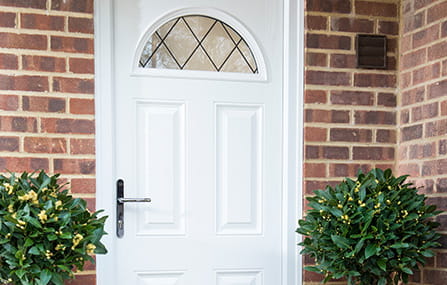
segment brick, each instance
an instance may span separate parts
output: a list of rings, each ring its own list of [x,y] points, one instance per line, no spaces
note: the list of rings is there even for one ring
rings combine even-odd
[[[68,20],[68,30],[69,32],[78,33],[82,33],[93,34],[94,30],[94,28],[93,19],[89,18],[85,18],[69,17]]]
[[[411,163],[407,163],[403,164],[399,164],[398,169],[400,174],[407,174],[412,176],[413,177],[419,177],[420,175],[420,170],[419,165]]]
[[[93,13],[93,0],[78,0],[74,1],[58,0],[52,0],[51,3],[51,8],[52,10],[65,11],[77,12],[86,13]]]
[[[397,101],[396,94],[392,93],[378,93],[378,103],[376,103],[380,106],[391,107],[396,107],[397,105]]]
[[[402,110],[401,113],[400,120],[401,124],[405,124],[409,123],[410,119],[410,110],[406,109]]]
[[[308,52],[307,54],[306,52],[306,66],[327,66],[327,55],[322,53],[312,53]]]
[[[427,97],[430,99],[435,98],[442,97],[447,95],[447,79],[445,80],[439,81],[432,84],[428,87]]]
[[[353,142],[371,142],[372,138],[372,132],[371,130],[361,129],[353,129],[335,128],[331,128],[330,131],[330,140],[332,141]]]
[[[0,47],[3,48],[31,49],[34,50],[47,50],[47,36],[45,35],[18,34],[14,33],[10,33],[0,32]]]
[[[24,142],[24,148],[25,152],[32,153],[67,153],[67,144],[66,139],[62,138],[37,137],[25,137]]]
[[[440,140],[439,143],[439,155],[447,154],[447,140]]]
[[[46,9],[46,0],[0,0],[0,6],[9,6],[16,7],[31,8],[42,9]]]
[[[47,77],[39,76],[16,76],[0,75],[0,88],[4,90],[11,90],[34,91],[38,91],[40,92],[49,90],[48,79]]]
[[[447,19],[441,26],[441,37],[447,37]]]
[[[75,53],[80,53],[93,54],[93,39],[87,38],[77,38],[69,37],[55,36],[51,36],[51,50],[54,51],[70,52]]]
[[[376,134],[376,142],[383,143],[395,143],[396,141],[396,132],[395,130],[379,129]]]
[[[429,137],[442,136],[447,134],[447,119],[443,119],[445,120],[440,120],[432,122],[429,122],[425,124],[425,137]]]
[[[320,181],[309,180],[305,181],[305,194],[314,194],[314,191],[320,189],[325,189],[327,185],[329,185],[333,187],[337,184],[337,182],[331,181]]]
[[[42,126],[41,127],[43,132],[50,133],[63,133],[84,134],[94,134],[94,120],[78,119],[70,119],[48,118],[42,118],[41,122]]]
[[[375,87],[392,88],[396,87],[396,76],[394,75],[380,74],[359,73],[354,75],[354,85],[360,87]]]
[[[309,127],[305,127],[304,132],[305,141],[308,142],[323,142],[327,140],[327,131],[325,128]]]
[[[306,16],[306,26],[307,30],[326,30],[327,28],[327,24],[328,18],[324,16],[317,16],[310,15]]]
[[[95,140],[93,139],[71,139],[70,142],[70,153],[73,154],[95,154]]]
[[[63,77],[54,77],[53,80],[53,91],[57,92],[74,93],[78,93],[93,94],[94,92],[94,80],[92,79],[67,78]]]
[[[0,116],[0,131],[7,132],[37,132],[37,120],[34,118],[23,117],[13,116]]]
[[[380,34],[393,35],[398,35],[399,31],[399,26],[398,22],[392,21],[379,21],[379,32]]]
[[[70,58],[69,61],[69,68],[70,72],[76,73],[93,74],[94,74],[94,60],[92,59],[74,58]]]
[[[441,175],[445,175],[445,174],[447,167],[447,159],[437,159],[439,160],[435,160],[425,161],[423,164],[422,171],[422,175],[426,176]],[[446,206],[444,207],[447,207],[447,203]]]
[[[348,32],[361,33],[373,33],[374,31],[374,22],[370,20],[364,19],[347,18],[347,17],[342,18],[332,17],[331,24],[331,30],[334,31]]]
[[[422,124],[418,124],[420,125],[415,125],[407,127],[402,128],[401,135],[401,141],[404,141],[402,142],[413,140],[422,138],[423,128]]]
[[[24,111],[45,112],[57,112],[61,113],[65,112],[65,99],[63,98],[46,97],[40,96],[36,97],[32,96],[23,96],[22,103]]]
[[[430,61],[437,60],[442,58],[447,57],[447,41],[443,41],[428,48],[428,60]]]
[[[18,108],[19,104],[18,100],[18,96],[12,95],[0,95],[0,110],[11,111],[16,111]]]
[[[441,104],[441,114],[442,116],[446,116],[447,114],[447,101],[443,101]]]
[[[55,172],[66,174],[94,174],[95,172],[95,160],[93,159],[54,159],[54,168]]]
[[[427,28],[414,34],[413,35],[413,49],[415,49],[433,42],[436,41],[439,37],[439,25],[434,25],[432,26]]]
[[[326,177],[326,165],[323,163],[305,163],[304,166],[304,174],[306,178],[317,177]]]
[[[22,57],[23,69],[28,70],[38,71],[55,72],[65,72],[66,69],[65,64],[65,59],[56,57],[44,56],[40,56],[24,55]]]
[[[387,59],[386,66],[386,70],[390,70],[395,71],[397,70],[397,66],[396,57],[394,56],[388,56]]]
[[[310,1],[307,1],[307,7],[306,7],[308,11],[324,12],[341,13],[350,13],[351,11],[351,1],[349,0],[333,0],[329,1],[325,0],[314,0]]]
[[[447,209],[447,197],[429,197],[427,200],[426,204],[431,205],[435,205],[437,206],[437,210],[446,211]],[[440,280],[447,280],[447,273],[445,276],[445,279],[437,279]],[[445,247],[447,244],[446,242],[443,246],[445,249]],[[442,240],[440,240],[440,243],[442,243]],[[433,283],[431,284],[435,284],[437,283]]]
[[[401,72],[400,75],[400,85],[401,89],[405,89],[410,87],[412,83],[412,72],[410,71],[408,72]]]
[[[362,1],[356,0],[355,3],[355,13],[361,15],[375,16],[388,17],[396,17],[397,15],[398,8],[396,4],[392,3],[373,2],[369,1]]]
[[[317,146],[306,146],[305,149],[305,158],[308,159],[317,159],[322,157],[321,152],[321,147]]]
[[[403,92],[402,93],[402,104],[403,106],[410,105],[421,102],[424,100],[425,93],[425,89],[424,87],[421,87],[413,89]]]
[[[392,111],[388,112],[386,111],[356,111],[355,114],[355,123],[358,124],[368,124],[391,125],[395,125],[396,123],[396,112]]]
[[[75,277],[73,280],[69,280],[64,284],[71,285],[95,285],[96,283],[96,276],[94,275],[75,275]],[[74,2],[76,2],[75,0]]]
[[[440,178],[436,180],[436,192],[441,193],[447,193],[447,179],[445,178]],[[445,257],[447,258],[447,256]],[[447,259],[446,260],[447,263]]]
[[[408,33],[412,31],[422,27],[425,23],[425,11],[416,14],[412,14],[404,16],[403,19],[404,33]]]
[[[430,23],[446,17],[447,13],[447,2],[443,1],[440,2],[440,3],[428,9],[427,14],[427,23]]]
[[[0,54],[0,69],[18,69],[18,58],[16,55],[10,54]]]
[[[398,51],[398,40],[393,38],[387,38],[387,52],[392,53],[397,53]]]
[[[437,216],[437,217],[436,221],[440,223],[440,228],[439,226],[438,230],[443,231],[447,231],[447,214],[446,216],[444,212],[444,215],[441,215]]]
[[[362,170],[363,173],[367,173],[371,169],[371,165],[367,164],[330,164],[329,169],[329,175],[332,177],[350,177],[355,176],[358,171]]]
[[[64,31],[64,17],[60,16],[41,15],[37,14],[21,14],[21,27],[23,28],[34,29],[47,30]]]
[[[440,75],[440,63],[434,63],[434,64],[417,69],[413,71],[413,84],[416,85],[439,77]]]
[[[418,145],[420,144],[411,145],[409,148],[409,158],[412,159],[418,159],[430,157],[434,156],[436,153],[436,143],[426,143],[428,144],[424,144]]]
[[[322,283],[323,279],[324,279],[324,275],[316,273],[311,271],[303,270],[303,278],[304,282],[318,282]]]
[[[19,138],[17,137],[8,137],[0,136],[0,151],[8,151],[10,152],[19,151]]]
[[[351,69],[356,68],[356,57],[355,55],[345,54],[331,54],[330,59],[330,65],[331,67],[340,68],[347,68]]]
[[[314,34],[308,33],[306,37],[306,46],[309,48],[329,49],[350,50],[351,48],[351,37],[345,36],[328,35],[318,34]]]
[[[316,71],[307,71],[306,74],[306,83],[308,84],[321,85],[344,86],[349,86],[351,81],[351,78],[350,73],[342,72],[336,72]]]
[[[414,8],[417,10],[425,7],[434,2],[431,0],[415,0],[414,3]]]
[[[42,169],[48,171],[49,169],[49,162],[47,158],[38,158],[16,157],[6,157],[2,156],[0,159],[0,169],[4,170],[8,170],[14,172],[21,172],[25,171],[32,172],[38,169]]]
[[[412,122],[416,122],[425,119],[432,118],[438,116],[438,109],[439,103],[437,102],[433,102],[435,103],[427,104],[425,105],[412,108],[412,114],[411,112]]]
[[[323,148],[323,158],[328,159],[349,159],[349,148],[347,147],[340,147],[330,146],[326,146],[324,147]]]
[[[332,104],[351,105],[364,105],[369,106],[373,105],[374,101],[374,95],[372,92],[352,91],[333,91],[332,90],[330,99]]]
[[[394,160],[394,148],[390,147],[353,147],[353,159],[356,160]]]
[[[94,100],[92,99],[85,99],[71,98],[70,101],[70,113],[75,114],[94,114]]]
[[[442,67],[442,74],[443,76],[447,76],[447,60],[445,60],[444,62],[443,60]]]
[[[309,109],[304,112],[306,112],[305,121],[308,122],[314,122],[335,123],[349,123],[349,111],[329,110],[323,110]]]
[[[323,104],[327,102],[327,96],[326,91],[320,90],[305,90],[305,95],[304,99],[305,103],[321,103]]]
[[[420,49],[413,52],[406,54],[401,57],[402,59],[402,65],[403,69],[407,69],[420,65],[424,64],[426,61],[427,56],[427,52],[426,49]]]
[[[95,179],[81,178],[73,178],[75,179],[71,179],[71,192],[74,193],[95,193],[96,191],[96,181]]]
[[[13,28],[16,26],[16,14],[14,13],[4,12],[0,12],[0,27],[4,27]],[[0,4],[1,6],[1,1]]]

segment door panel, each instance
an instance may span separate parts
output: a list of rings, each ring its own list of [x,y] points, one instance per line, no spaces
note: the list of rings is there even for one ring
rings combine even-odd
[[[191,1],[170,1],[116,0],[114,38],[115,110],[118,115],[115,119],[116,149],[115,153],[116,175],[125,181],[125,197],[150,197],[153,202],[141,204],[131,203],[125,204],[124,237],[116,241],[117,284],[180,285],[281,285],[283,251],[282,244],[281,148],[282,144],[282,20],[281,15],[282,1],[215,1],[211,0]],[[185,78],[172,77],[138,76],[134,74],[136,47],[151,23],[155,22],[163,15],[173,10],[184,8],[188,4],[197,7],[214,7],[210,11],[218,10],[234,17],[248,29],[240,34],[250,33],[260,44],[267,66],[268,81],[253,81],[243,75],[237,80],[220,80],[189,76]]]

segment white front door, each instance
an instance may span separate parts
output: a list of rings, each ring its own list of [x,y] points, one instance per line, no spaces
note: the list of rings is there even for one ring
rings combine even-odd
[[[169,285],[289,285],[284,277],[286,255],[283,204],[283,85],[284,32],[283,1],[275,0],[218,1],[214,0],[182,1],[114,0],[114,9],[112,69],[114,151],[112,160],[114,174],[112,180],[123,179],[125,197],[152,198],[152,203],[124,203],[124,237],[115,238],[109,250],[114,259],[114,267],[111,273],[116,284]],[[153,32],[162,24],[184,14],[209,16],[233,27],[251,46],[259,70],[252,75],[224,72],[154,69],[148,71],[139,66],[138,62],[148,31]]]

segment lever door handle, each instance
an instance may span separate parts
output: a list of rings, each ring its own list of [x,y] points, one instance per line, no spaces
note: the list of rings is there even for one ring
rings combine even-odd
[[[119,203],[132,202],[151,202],[151,198],[118,198],[117,200]]]
[[[131,202],[151,202],[151,198],[124,198],[124,182],[121,178],[117,180],[116,189],[116,196],[117,200],[116,211],[116,233],[119,238],[123,237],[124,235],[124,203]]]

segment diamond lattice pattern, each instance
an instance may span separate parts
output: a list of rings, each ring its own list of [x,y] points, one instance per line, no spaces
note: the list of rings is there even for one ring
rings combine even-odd
[[[232,28],[223,22],[219,20],[209,17],[197,15],[179,17],[168,22],[161,26],[150,38],[145,46],[139,61],[139,66],[143,68],[194,70],[226,72],[253,73],[258,73],[257,65],[253,54],[245,40]]]

